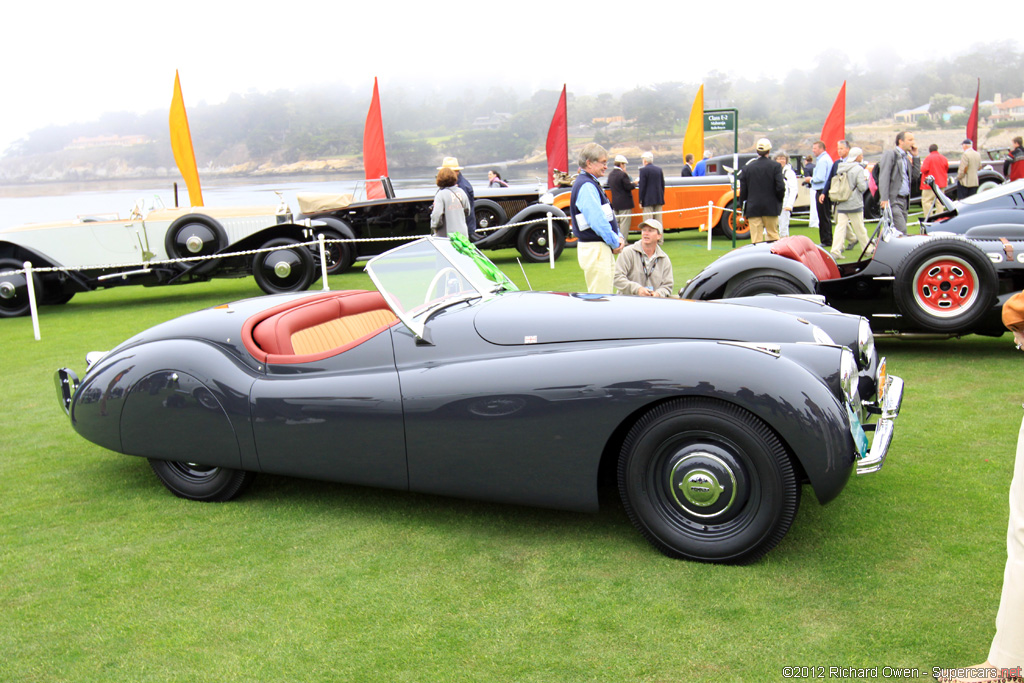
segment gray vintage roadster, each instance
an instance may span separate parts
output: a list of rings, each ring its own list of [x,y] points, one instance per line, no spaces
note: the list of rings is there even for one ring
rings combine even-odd
[[[628,515],[643,535],[668,556],[715,562],[750,562],[764,555],[787,535],[806,483],[822,504],[838,496],[852,474],[878,471],[886,456],[902,394],[902,381],[888,374],[865,321],[800,297],[760,297],[728,304],[519,290],[468,240],[431,238],[410,242],[375,258],[366,266],[378,290],[287,294],[239,301],[187,315],[146,330],[105,353],[92,354],[83,378],[65,368],[56,373],[58,397],[79,435],[110,450],[146,458],[161,481],[175,496],[219,502],[234,498],[259,472],[520,504],[588,511],[597,509],[599,481],[616,481]]]

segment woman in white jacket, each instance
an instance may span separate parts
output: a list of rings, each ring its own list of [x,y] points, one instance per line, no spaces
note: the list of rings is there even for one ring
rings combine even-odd
[[[469,211],[469,199],[463,190],[457,186],[457,175],[451,168],[443,167],[438,172],[436,182],[439,189],[435,195],[430,219],[431,233],[445,238],[455,231],[468,238],[468,227],[467,222]]]
[[[785,194],[782,203],[782,209],[779,219],[779,238],[789,237],[789,224],[798,189],[798,182],[794,171],[788,160],[788,156],[784,153],[780,153],[775,156],[775,159],[782,167],[783,178],[785,187]]]

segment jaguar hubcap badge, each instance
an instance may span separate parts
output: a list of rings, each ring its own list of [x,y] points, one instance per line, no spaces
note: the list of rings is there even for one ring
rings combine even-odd
[[[727,518],[736,501],[738,488],[737,476],[732,466],[721,457],[706,451],[693,451],[674,462],[669,475],[669,485],[672,497],[677,505],[689,516],[702,519]]]

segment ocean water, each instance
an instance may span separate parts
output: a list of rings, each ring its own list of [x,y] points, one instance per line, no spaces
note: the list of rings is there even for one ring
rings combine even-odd
[[[0,186],[0,230],[29,223],[43,223],[74,220],[81,215],[109,215],[127,218],[137,201],[160,202],[167,207],[176,206],[173,180],[142,180],[95,181],[74,183],[46,183]],[[208,206],[277,206],[282,196],[294,213],[298,211],[297,194],[301,192],[322,193],[349,193],[359,198],[363,197],[362,179],[356,175],[338,175],[325,176],[228,179],[203,180],[202,188],[204,204]],[[422,171],[409,177],[392,178],[396,193],[400,196],[432,195],[436,189],[433,176]],[[513,185],[535,188],[544,185],[544,168],[530,168],[502,175]],[[487,188],[487,171],[474,169],[465,173],[477,190]],[[184,183],[179,180],[177,193],[179,206],[188,204],[188,195]]]

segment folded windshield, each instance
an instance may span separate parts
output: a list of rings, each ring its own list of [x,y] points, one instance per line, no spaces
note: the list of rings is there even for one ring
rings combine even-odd
[[[428,237],[397,247],[368,261],[366,269],[375,285],[394,312],[416,336],[421,338],[425,321],[430,312],[454,302],[475,298],[491,297],[501,291],[517,290],[515,286],[498,268],[467,240],[459,234],[450,238]]]

